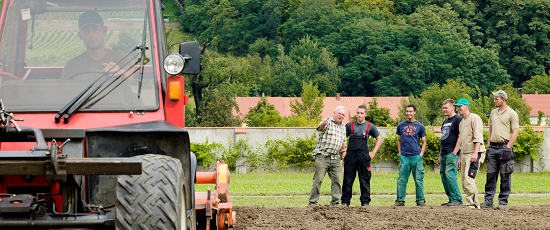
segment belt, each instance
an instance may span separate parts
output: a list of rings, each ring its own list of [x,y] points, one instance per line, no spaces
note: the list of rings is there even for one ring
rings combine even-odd
[[[493,142],[489,145],[494,146],[502,146],[508,144],[508,140],[503,141],[505,142]]]

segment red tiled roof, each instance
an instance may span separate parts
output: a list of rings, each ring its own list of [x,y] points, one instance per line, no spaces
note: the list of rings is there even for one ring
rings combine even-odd
[[[367,104],[373,100],[373,97],[340,97],[340,101],[335,97],[327,97],[323,100],[325,106],[321,115],[324,118],[334,115],[334,109],[338,106],[342,105],[348,110],[344,122],[349,122],[356,112],[355,111],[358,106],[362,104]],[[274,105],[282,117],[291,116],[293,115],[291,111],[290,102],[291,100],[300,99],[295,97],[266,97],[266,99],[269,103]],[[400,104],[402,98],[408,101],[408,97],[377,97],[378,107],[384,107],[390,109],[390,115],[393,119],[398,118],[398,107]],[[256,106],[261,99],[260,97],[236,97],[235,100],[239,107],[241,120],[244,120],[250,108]],[[238,115],[234,110],[233,114]]]
[[[549,101],[550,103],[550,94],[522,94],[522,98],[525,99],[526,102],[532,109],[530,113],[530,116],[538,116],[538,112],[539,110],[543,112],[544,112],[545,115],[550,115],[550,107],[548,103]]]

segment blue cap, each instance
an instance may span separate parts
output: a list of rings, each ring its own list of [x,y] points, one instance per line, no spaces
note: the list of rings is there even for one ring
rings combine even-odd
[[[454,105],[457,106],[462,105],[466,105],[470,106],[470,104],[469,100],[468,100],[464,98],[460,98],[456,104]]]

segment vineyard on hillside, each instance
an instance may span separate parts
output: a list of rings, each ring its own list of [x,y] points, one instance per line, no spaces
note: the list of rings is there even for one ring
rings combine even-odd
[[[34,29],[30,29],[32,25],[30,25],[27,34],[26,67],[51,67],[55,66],[62,67],[72,58],[83,53],[86,49],[84,45],[78,36],[78,28],[77,23],[80,12],[55,12],[36,15]],[[143,16],[142,12],[124,11],[118,12],[100,12],[104,19],[108,30],[105,39],[107,48],[125,54],[129,53],[135,46],[140,44],[142,35],[141,29],[143,25]],[[59,20],[68,26],[61,28],[58,27]],[[28,23],[32,23],[30,19]]]

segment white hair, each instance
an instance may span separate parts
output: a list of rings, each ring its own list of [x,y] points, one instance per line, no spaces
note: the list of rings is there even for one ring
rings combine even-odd
[[[335,110],[335,114],[339,109],[340,111],[340,109],[344,111],[344,113],[347,112],[346,108],[343,106],[337,106]]]

